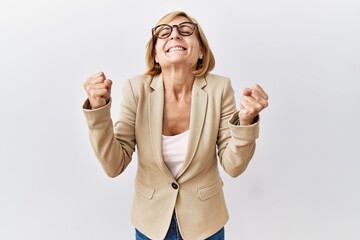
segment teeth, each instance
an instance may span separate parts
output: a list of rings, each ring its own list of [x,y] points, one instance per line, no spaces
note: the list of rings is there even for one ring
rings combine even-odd
[[[182,51],[185,49],[181,47],[174,47],[172,48],[171,49],[170,47],[169,52],[176,51]]]

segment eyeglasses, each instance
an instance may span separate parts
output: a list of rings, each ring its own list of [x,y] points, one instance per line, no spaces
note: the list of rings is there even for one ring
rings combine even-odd
[[[158,38],[160,39],[164,39],[170,36],[174,28],[176,27],[179,34],[183,36],[189,36],[193,34],[197,27],[197,24],[192,22],[182,22],[181,24],[175,25],[161,24],[153,28],[152,27],[152,32],[153,36]]]

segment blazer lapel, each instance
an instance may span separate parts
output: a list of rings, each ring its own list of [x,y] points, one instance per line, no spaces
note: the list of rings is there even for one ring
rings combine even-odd
[[[187,151],[183,165],[176,177],[177,180],[186,170],[189,166],[194,156],[199,143],[205,119],[207,106],[208,97],[206,92],[202,88],[206,87],[206,81],[204,77],[200,78],[196,78],[193,85],[192,94],[191,113],[190,118],[190,122],[189,137]]]
[[[162,139],[163,119],[164,97],[164,91],[162,75],[161,73],[153,78],[152,82],[151,82],[150,86],[153,90],[153,92],[149,94],[148,109],[149,129],[152,148],[156,162],[160,170],[167,176],[173,179],[173,177],[171,173],[165,164],[163,159],[162,148]]]

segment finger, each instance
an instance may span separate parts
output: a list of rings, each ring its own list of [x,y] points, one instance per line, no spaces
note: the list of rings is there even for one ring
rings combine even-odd
[[[104,74],[105,73],[100,72],[88,78],[85,84],[86,85],[101,83],[105,81],[106,77]]]
[[[257,101],[264,107],[267,107],[268,105],[268,95],[263,91],[259,85],[253,87],[251,96],[252,97]]]
[[[104,80],[100,77],[96,77],[98,78],[90,78],[85,82],[83,86],[86,91],[88,91],[88,89],[93,88],[95,85],[98,88],[102,86],[98,84],[103,84],[103,82],[105,79]]]
[[[243,95],[246,96],[251,96],[252,92],[252,89],[248,88],[245,88],[243,91]]]
[[[99,89],[92,89],[89,91],[88,92],[88,97],[94,99],[103,98],[103,96],[107,94],[108,90],[103,88]]]
[[[104,93],[103,97],[107,102],[109,100],[111,96],[111,93],[108,89],[105,94]]]
[[[87,92],[98,89],[108,89],[107,84],[102,82],[103,83],[88,83],[85,87],[85,89]]]
[[[268,100],[268,96],[265,91],[264,91],[260,85],[256,84],[255,85],[253,88],[253,92],[258,94],[260,96],[266,100]]]
[[[109,79],[105,79],[104,82],[105,86],[109,89],[111,89],[112,85],[112,81]]]
[[[244,93],[242,97],[241,96],[240,105],[240,109],[245,108],[248,106],[250,105],[248,104],[254,104],[252,103],[258,101],[255,99],[250,95],[251,96],[246,96]],[[245,89],[244,90],[245,92]]]
[[[268,101],[269,100],[265,99],[265,97],[258,92],[254,90],[251,96],[250,97],[255,101],[263,106],[264,108],[268,106]]]
[[[106,84],[102,83],[97,83],[99,84],[89,84],[84,86],[86,92],[89,93],[91,91],[96,90],[103,89],[107,90],[107,88]]]
[[[98,78],[96,77],[102,77],[106,78],[105,74],[103,74],[105,73],[101,71],[97,73],[90,77]]]
[[[261,110],[265,108],[265,106],[261,103],[252,97],[244,97],[242,102],[241,105],[249,110],[249,112],[256,113],[256,114],[260,112]]]
[[[92,78],[89,82],[91,84],[95,84],[102,83],[106,80],[105,76],[100,75],[100,76]]]

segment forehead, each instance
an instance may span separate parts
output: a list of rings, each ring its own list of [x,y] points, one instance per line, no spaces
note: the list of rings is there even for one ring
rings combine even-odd
[[[165,24],[167,24],[174,25],[179,24],[183,22],[187,22],[191,21],[187,18],[182,16],[177,16],[179,17],[176,17],[170,21]]]

